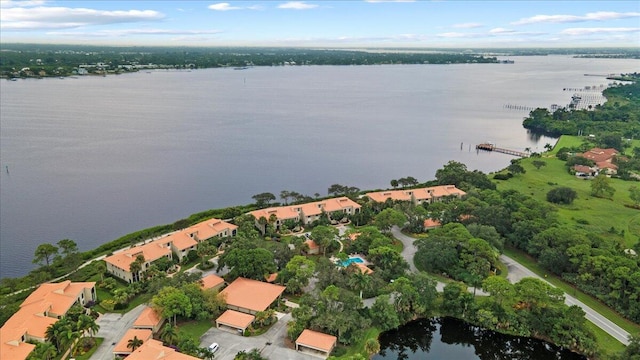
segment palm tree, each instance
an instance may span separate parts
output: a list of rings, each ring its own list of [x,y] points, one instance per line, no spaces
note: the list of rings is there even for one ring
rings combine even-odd
[[[373,338],[370,338],[365,342],[364,347],[365,350],[369,356],[370,357],[380,351],[380,345],[377,339]]]
[[[45,339],[49,342],[53,344],[59,352],[61,349],[61,335],[65,326],[67,326],[65,318],[58,321],[48,326],[45,332]]]
[[[35,349],[31,352],[27,358],[27,360],[50,360],[55,358],[58,353],[54,345],[48,342],[42,343],[37,343]]]
[[[199,243],[198,243],[196,251],[198,256],[201,258],[201,265],[204,270],[205,262],[205,257],[212,254],[213,252],[213,248],[209,243],[205,242],[201,242]]]
[[[60,338],[59,342],[61,347],[65,348],[69,347],[73,347],[75,341],[80,337],[80,333],[76,330],[72,324],[65,324],[60,333]]]
[[[178,338],[177,332],[175,326],[169,323],[167,323],[163,328],[160,335],[160,339],[164,342],[168,344],[173,345],[177,342]]]
[[[77,328],[82,334],[89,333],[92,343],[95,343],[93,338],[95,334],[99,331],[100,327],[91,316],[85,315],[84,314],[79,317],[77,324]]]
[[[370,283],[370,277],[366,274],[359,269],[361,268],[356,268],[356,270],[351,276],[349,280],[349,285],[360,291],[360,300],[363,296],[363,290],[367,288]]]
[[[144,264],[145,260],[143,255],[138,255],[135,260],[130,265],[130,272],[132,273],[133,281],[139,281],[140,279],[139,273],[142,269],[142,265]]]
[[[94,266],[97,272],[100,274],[101,278],[101,282],[104,282],[104,274],[105,274],[107,269],[106,264],[106,262],[102,260],[98,260],[100,261],[95,262]]]
[[[132,352],[136,350],[138,348],[143,344],[143,340],[140,339],[135,336],[134,337],[134,338],[128,340],[127,344],[127,348],[131,349]]]

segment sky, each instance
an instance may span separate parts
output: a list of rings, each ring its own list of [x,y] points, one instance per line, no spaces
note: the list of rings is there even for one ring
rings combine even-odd
[[[582,47],[640,47],[640,1],[506,1],[416,0],[268,1],[96,1],[0,0],[0,43],[36,43],[59,44],[195,46],[265,46],[351,48],[360,47]]]

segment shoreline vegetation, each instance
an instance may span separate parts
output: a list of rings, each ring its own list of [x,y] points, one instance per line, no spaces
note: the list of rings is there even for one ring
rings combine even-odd
[[[427,209],[443,214],[442,222],[459,224],[461,218],[482,217],[482,203],[493,202],[492,219],[482,219],[487,223],[504,234],[493,246],[505,246],[528,254],[545,271],[560,271],[554,277],[572,287],[587,297],[592,296],[595,302],[605,303],[612,301],[611,294],[599,294],[600,288],[585,288],[581,282],[592,283],[600,282],[600,286],[613,285],[622,278],[607,279],[608,274],[597,274],[587,269],[576,274],[570,272],[573,260],[582,261],[586,257],[600,258],[608,256],[606,252],[633,248],[640,251],[640,242],[637,236],[640,225],[627,218],[636,209],[632,207],[615,207],[616,220],[598,218],[598,209],[585,211],[606,203],[618,205],[640,200],[633,195],[627,196],[624,189],[635,186],[633,174],[640,172],[640,140],[626,141],[628,135],[633,139],[640,138],[638,75],[627,74],[625,78],[636,80],[632,84],[618,86],[605,93],[609,99],[606,104],[590,111],[559,108],[561,114],[571,114],[561,123],[599,122],[593,129],[593,137],[562,137],[556,146],[544,153],[525,159],[515,159],[509,167],[495,173],[493,181],[479,171],[467,171],[463,164],[451,162],[436,173],[436,180],[408,187],[442,184],[454,184],[469,191],[476,203],[463,203],[455,201]],[[210,218],[233,219],[261,207],[258,195],[254,196],[256,204],[209,210],[191,215],[172,224],[160,225],[131,233],[86,252],[71,251],[21,278],[3,278],[0,283],[1,309],[0,323],[4,323],[19,302],[28,295],[28,291],[15,292],[50,280],[75,269],[68,278],[75,282],[98,276],[97,261],[80,269],[80,264],[93,259]],[[560,158],[561,153],[574,152],[589,146],[617,147],[629,158],[618,161],[619,172],[612,180],[615,194],[609,197],[590,194],[590,183],[567,176],[564,162]],[[638,267],[638,258],[628,257],[610,258],[624,265],[626,274],[616,274],[624,277],[626,283],[620,283],[614,295],[619,297],[616,305],[629,311],[626,317],[639,318],[638,290],[634,273]],[[449,315],[462,311],[462,320],[498,331],[513,333],[501,328],[497,313],[493,314],[488,310],[493,306],[502,306],[493,294],[490,298],[479,300],[478,310],[486,310],[485,317],[470,319],[463,314],[467,305],[460,309],[450,309]],[[559,205],[554,208],[543,205],[545,191],[560,184],[568,184],[577,189],[578,199],[575,204]],[[514,224],[503,224],[495,213],[503,211],[497,206],[502,200],[528,207],[514,210],[521,215],[518,224],[528,223],[524,227]],[[620,345],[603,344],[606,338],[600,333],[597,337],[601,358],[616,358]],[[640,333],[640,325],[617,317],[619,313],[613,313],[612,320],[632,333]],[[621,130],[617,121],[596,120],[609,111],[615,120],[623,116],[627,126]],[[574,242],[561,249],[552,248],[554,239],[562,239]],[[578,231],[569,231],[557,222],[559,217],[566,224],[576,224]],[[341,186],[353,198],[365,192]],[[478,279],[465,277],[457,279],[479,285]],[[536,117],[540,109],[536,109],[525,122]],[[587,272],[591,277],[587,279],[575,278]],[[466,301],[459,294],[449,300]],[[572,254],[572,259],[561,257],[562,252]],[[501,181],[496,175],[512,174]],[[71,246],[65,239],[57,243]],[[420,248],[414,261],[418,264]],[[589,351],[594,351],[592,345],[587,344]],[[457,274],[448,274],[451,278],[456,279]],[[351,345],[358,347],[362,340]],[[580,205],[588,200],[588,207]],[[534,338],[540,334],[527,334]],[[398,204],[388,204],[390,209]],[[537,223],[542,218],[546,224]],[[410,281],[422,281],[418,277]]]
[[[83,75],[97,75],[102,76],[158,69],[171,70],[184,70],[227,67],[242,70],[255,66],[365,65],[400,64],[467,64],[476,63],[511,64],[511,60],[498,60],[496,57],[556,55],[570,55],[589,58],[640,58],[640,51],[635,48],[537,49],[509,49],[491,48],[469,49],[407,49],[403,48],[357,49],[347,49],[230,47],[111,47],[76,45],[24,44],[4,44],[0,56],[0,78],[13,80],[23,78],[65,77]]]

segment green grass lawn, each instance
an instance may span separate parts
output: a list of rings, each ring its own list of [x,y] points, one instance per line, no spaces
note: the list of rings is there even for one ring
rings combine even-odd
[[[346,359],[350,356],[357,354],[361,354],[367,356],[367,355],[364,349],[364,345],[368,339],[372,338],[377,339],[380,333],[380,330],[374,327],[373,327],[366,330],[364,336],[358,342],[347,348],[347,352],[336,359]]]
[[[197,321],[194,320],[190,321],[182,322],[177,324],[179,331],[186,334],[190,337],[199,341],[200,337],[206,333],[210,328],[214,326],[211,320],[199,320]]]
[[[556,205],[560,222],[571,227],[583,229],[588,232],[599,235],[612,241],[623,241],[626,247],[631,247],[637,240],[637,236],[640,232],[640,211],[623,205],[632,205],[628,189],[636,183],[611,178],[611,184],[616,190],[612,199],[595,198],[591,194],[591,181],[580,179],[568,173],[563,161],[552,157],[547,158],[543,155],[542,159],[547,165],[537,170],[532,164],[534,158],[522,159],[521,164],[526,169],[526,174],[520,174],[506,181],[497,181],[498,190],[516,190],[531,196],[540,201],[546,201],[546,195],[548,191],[556,187],[563,186],[569,187],[577,192],[578,198],[570,205]]]

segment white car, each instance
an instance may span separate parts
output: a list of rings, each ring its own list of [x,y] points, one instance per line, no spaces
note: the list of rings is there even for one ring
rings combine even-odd
[[[213,343],[209,346],[209,350],[214,353],[219,349],[219,344],[214,342],[215,343]]]

